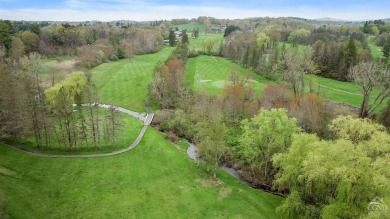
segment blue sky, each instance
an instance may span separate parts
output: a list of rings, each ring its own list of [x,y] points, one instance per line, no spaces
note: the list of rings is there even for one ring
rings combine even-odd
[[[0,0],[0,19],[23,20],[49,20],[72,21],[95,20],[109,21],[114,20],[135,20],[140,21],[179,18],[196,18],[199,16],[210,16],[220,18],[230,18],[262,17],[266,16],[275,17],[291,16],[307,18],[316,18],[329,17],[348,20],[363,20],[385,18],[390,18],[390,0],[328,0],[324,1],[304,0],[249,0],[233,1],[229,0],[225,1],[219,0],[215,1],[199,0],[177,0],[173,1],[153,0],[48,0]]]

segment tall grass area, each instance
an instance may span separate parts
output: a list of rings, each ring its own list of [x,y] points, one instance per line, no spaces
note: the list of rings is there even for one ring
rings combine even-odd
[[[374,59],[384,58],[384,55],[382,51],[378,45],[376,45],[375,40],[375,36],[369,36],[367,39],[368,45],[371,51],[371,54]]]
[[[174,49],[173,47],[166,47],[154,54],[142,55],[136,56],[132,58],[102,64],[92,69],[93,80],[97,87],[102,103],[115,104],[122,107],[141,112],[146,111],[142,101],[147,99],[148,86],[151,82],[153,71],[157,63],[166,61]]]
[[[143,139],[137,147],[130,152],[115,156],[91,159],[52,159],[36,157],[0,145],[0,194],[4,194],[3,198],[5,203],[4,211],[12,218],[276,218],[274,210],[281,203],[282,198],[245,186],[229,175],[221,170],[217,173],[219,180],[213,180],[203,164],[199,166],[180,152],[163,138],[162,134],[152,129],[148,129]]]
[[[231,74],[232,70],[237,69],[242,79],[251,79],[247,81],[255,90],[261,94],[264,88],[268,84],[272,82],[258,75],[243,67],[224,58],[211,56],[198,56],[198,57],[189,59],[186,66],[186,72],[185,79],[186,83],[190,84],[196,90],[203,90],[212,95],[219,95],[222,93],[223,89],[229,82],[229,78]]]

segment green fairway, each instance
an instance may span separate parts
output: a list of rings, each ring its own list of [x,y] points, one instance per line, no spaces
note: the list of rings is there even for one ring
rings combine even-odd
[[[319,94],[326,99],[348,104],[356,107],[360,107],[363,100],[363,96],[360,87],[356,83],[352,82],[344,82],[317,76],[313,76],[314,80],[313,87],[314,92]],[[378,112],[385,107],[387,102],[385,100],[380,107],[375,111]],[[374,96],[378,95],[378,90],[374,90],[370,101],[374,99]],[[309,76],[306,77],[307,83],[306,87],[309,91]],[[322,86],[319,88],[318,83]]]
[[[35,157],[0,145],[0,194],[3,194],[3,210],[8,213],[11,218],[276,218],[274,210],[281,203],[282,198],[257,190],[247,187],[222,170],[218,172],[219,181],[212,180],[203,165],[199,166],[166,141],[160,133],[152,129],[148,129],[145,136],[139,145],[130,152],[110,157],[86,159],[54,159]]]
[[[322,97],[326,99],[335,101],[349,104],[359,108],[362,100],[362,96],[360,88],[353,82],[344,82],[317,76],[306,76],[306,87],[309,92],[309,81],[310,81],[309,77],[313,77],[314,80],[312,85],[312,89],[315,93],[319,93]],[[318,84],[321,85],[319,88]]]
[[[192,23],[185,24],[175,25],[175,27],[177,27],[180,31],[187,30],[188,33],[190,34],[193,30],[198,29],[200,34],[201,34],[205,33],[205,29],[204,25],[201,24],[197,22],[190,22]]]
[[[369,49],[370,47],[372,57],[375,59],[382,58],[384,57],[382,50],[377,46],[374,40],[375,40],[375,37],[374,36],[370,36],[367,38]]]
[[[210,95],[220,95],[224,87],[228,82],[232,69],[238,69],[242,79],[247,79],[249,74],[248,83],[257,91],[261,94],[263,90],[265,85],[272,82],[256,74],[252,73],[246,68],[240,66],[224,58],[211,56],[198,56],[198,57],[189,59],[186,68],[186,74],[185,79],[188,84],[192,85],[195,90],[203,90],[207,91]]]
[[[140,112],[144,112],[145,108],[142,101],[147,99],[148,84],[151,82],[153,71],[157,63],[166,61],[174,49],[173,47],[166,47],[157,53],[145,55],[136,56],[132,58],[102,64],[93,69],[92,68],[93,80],[97,87],[101,100],[99,101],[108,104],[114,103],[122,107]]]
[[[223,39],[223,35],[219,34],[202,34],[197,38],[189,37],[189,43],[188,47],[190,51],[204,51],[204,45],[203,45],[206,40],[212,40],[214,43],[214,45],[211,51],[211,52],[216,53],[219,51],[221,40],[223,43],[224,37]]]
[[[224,87],[228,82],[233,66],[236,66],[240,73],[241,77],[245,79],[249,73],[251,80],[248,80],[251,86],[261,95],[265,86],[273,82],[251,72],[246,68],[242,67],[224,58],[209,56],[197,56],[199,57],[189,59],[186,66],[186,75],[185,77],[186,83],[190,84],[196,90],[203,90],[212,95],[220,95]],[[362,100],[362,96],[360,88],[353,82],[344,82],[317,76],[312,76],[314,80],[312,84],[312,91],[320,94],[323,98],[334,101],[349,104],[356,107],[360,107]],[[309,93],[310,82],[309,75],[306,78],[306,89]],[[374,90],[373,95],[378,94]],[[384,107],[385,103],[381,105]]]

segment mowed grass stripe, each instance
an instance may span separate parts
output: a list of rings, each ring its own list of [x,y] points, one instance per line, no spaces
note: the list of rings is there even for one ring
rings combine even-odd
[[[384,58],[384,56],[383,52],[380,47],[376,44],[375,40],[375,36],[369,36],[367,39],[368,45],[370,49],[372,57],[375,59]]]
[[[166,141],[161,133],[149,128],[139,146],[131,152],[111,157],[91,159],[53,159],[34,157],[0,145],[0,165],[8,168],[18,174],[14,177],[0,175],[0,188],[5,194],[7,201],[6,209],[13,218],[40,218],[44,217],[59,218],[184,218],[276,218],[274,209],[281,203],[282,198],[246,186],[240,183],[228,174],[221,170],[217,174],[221,180],[221,184],[217,185],[212,181],[210,175],[203,164],[199,166]],[[220,194],[223,189],[230,191],[225,197]]]
[[[101,98],[100,102],[111,104],[115,104],[122,107],[141,112],[146,111],[142,100],[147,99],[148,86],[152,78],[153,71],[157,63],[166,61],[172,52],[174,48],[170,47],[166,47],[157,53],[145,55],[135,56],[134,58],[121,60],[100,65],[93,69],[92,68],[93,80],[97,87]]]

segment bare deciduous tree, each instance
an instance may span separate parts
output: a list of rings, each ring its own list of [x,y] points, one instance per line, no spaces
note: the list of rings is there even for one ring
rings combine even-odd
[[[359,114],[360,117],[366,117],[371,115],[375,112],[385,99],[390,96],[390,70],[384,64],[372,62],[361,62],[355,66],[350,68],[349,73],[349,77],[354,80],[356,84],[360,87],[363,95],[363,98]],[[378,92],[374,92],[375,89]]]

